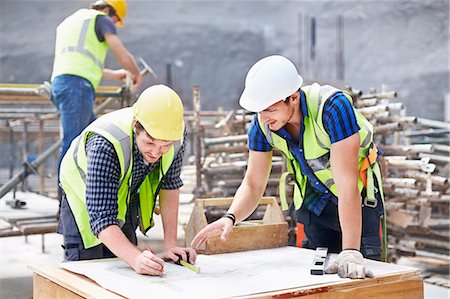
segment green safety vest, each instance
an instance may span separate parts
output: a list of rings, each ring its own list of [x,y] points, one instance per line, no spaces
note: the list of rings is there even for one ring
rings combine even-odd
[[[97,16],[107,14],[93,9],[81,9],[76,12],[64,20],[57,28],[54,63],[51,81],[57,76],[63,74],[69,74],[79,76],[88,80],[92,85],[94,89],[98,86],[102,78],[105,58],[108,50],[108,46],[106,42],[100,42],[97,37],[95,30],[95,25]]]
[[[118,202],[118,214],[117,219],[121,227],[125,222],[127,209],[131,194],[129,188],[132,178],[133,158],[133,131],[132,127],[134,116],[132,108],[124,108],[102,116],[87,127],[72,143],[61,163],[60,176],[60,184],[66,194],[69,205],[73,213],[85,247],[89,248],[102,243],[92,232],[89,223],[89,217],[86,205],[86,185],[85,179],[87,168],[87,160],[85,148],[88,137],[93,133],[101,135],[113,144],[119,161],[121,174],[119,179]],[[176,153],[179,149],[183,140],[175,143],[168,152],[162,155],[159,168],[148,174],[139,188],[139,207],[140,229],[144,234],[154,225],[152,218],[155,202],[163,178],[172,164]]]
[[[335,93],[341,91],[329,85],[321,86],[315,82],[313,85],[305,86],[302,89],[306,97],[306,103],[309,117],[303,117],[305,129],[303,137],[304,151],[305,158],[312,171],[319,181],[328,189],[326,193],[331,192],[338,198],[337,191],[330,165],[330,156],[331,140],[323,126],[322,117],[322,113],[325,102]],[[295,179],[296,183],[294,186],[294,205],[296,209],[300,208],[303,202],[303,195],[305,194],[307,178],[303,174],[299,164],[290,151],[286,140],[274,132],[270,131],[269,126],[259,121],[259,124],[266,138],[271,145],[281,151],[287,160],[287,164],[288,172],[282,175],[283,181],[289,174]],[[360,128],[359,133],[360,139],[359,160],[358,165],[360,167],[373,147],[373,126],[359,111],[355,109],[356,120]],[[368,192],[367,201],[372,202],[375,200],[374,192],[383,190],[374,190],[372,176],[367,175],[367,180],[367,194]],[[369,171],[375,172],[375,175],[381,177],[378,164],[375,160]],[[364,186],[360,177],[358,180],[358,188],[361,192]],[[285,198],[281,193],[283,209],[287,209],[287,204]],[[351,102],[352,98],[344,92],[345,97]]]
[[[324,103],[334,94],[342,91],[328,85],[321,86],[316,83],[311,85],[302,87],[301,90],[305,93],[308,116],[303,118],[305,128],[303,138],[303,151],[308,165],[316,177],[327,189],[325,193],[331,192],[334,196],[338,197],[336,186],[334,182],[330,164],[330,156],[331,140],[324,127],[322,119]],[[364,184],[361,175],[358,178],[358,188],[360,193],[365,186],[367,195],[364,201],[365,205],[374,207],[378,204],[374,194],[379,191],[383,202],[384,198],[381,181],[381,173],[379,165],[376,158],[369,161],[369,167],[364,167],[368,160],[368,156],[373,157],[377,150],[373,143],[373,126],[358,110],[354,109],[357,122],[360,128],[359,132],[360,138],[360,145],[358,166],[360,170],[364,170],[364,174],[366,177],[366,184]],[[299,209],[302,205],[306,189],[307,177],[303,174],[299,163],[289,150],[288,144],[286,140],[270,130],[268,125],[261,122],[258,116],[258,121],[263,133],[271,146],[281,151],[286,160],[287,167],[288,171],[282,174],[279,185],[280,189],[280,200],[283,211],[288,209],[285,190],[287,177],[290,176],[294,179],[294,185],[293,199],[295,209]],[[387,237],[385,225],[386,217],[383,218],[383,258],[386,258],[387,250],[386,252]],[[374,174],[378,182],[379,190],[375,189],[373,178]],[[345,97],[352,102],[352,97],[343,91]]]

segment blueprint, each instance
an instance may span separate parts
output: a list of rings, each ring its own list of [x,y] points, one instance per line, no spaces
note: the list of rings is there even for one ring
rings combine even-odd
[[[345,280],[340,278],[336,275],[310,275],[310,269],[312,265],[315,251],[293,247],[284,247],[280,248],[211,255],[199,255],[196,264],[202,269],[197,273],[187,268],[170,263],[165,263],[165,274],[161,277],[156,277],[138,274],[127,264],[117,259],[111,259],[61,263],[62,267],[70,271],[85,275],[96,282],[102,287],[129,298],[225,298],[237,296],[242,296],[286,289],[311,286],[318,284],[337,282]],[[377,275],[393,273],[412,269],[407,267],[371,261],[367,261],[371,270]]]

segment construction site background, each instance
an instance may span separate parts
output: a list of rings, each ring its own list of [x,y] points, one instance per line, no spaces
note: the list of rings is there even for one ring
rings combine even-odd
[[[141,88],[158,82],[167,83],[179,92],[188,108],[191,108],[191,86],[198,83],[202,88],[204,110],[214,110],[221,106],[225,109],[238,109],[238,99],[244,85],[245,74],[252,64],[262,57],[275,53],[284,55],[293,60],[308,83],[314,81],[332,83],[342,88],[345,82],[362,90],[387,84],[391,90],[396,90],[401,96],[411,115],[439,120],[448,119],[450,114],[445,115],[444,103],[449,91],[449,2],[445,0],[404,1],[159,1],[146,1],[130,0],[124,28],[118,30],[119,37],[135,57],[143,57],[159,76],[158,80],[147,75]],[[43,0],[31,1],[1,0],[0,5],[0,83],[40,83],[50,79],[52,68],[56,27],[66,17],[78,9],[88,7],[92,1],[65,1]],[[111,69],[119,66],[110,52],[106,64]]]
[[[246,127],[252,116],[239,109],[238,100],[244,85],[245,74],[252,64],[263,56],[278,53],[291,58],[309,83],[316,81],[347,89],[353,95],[355,106],[374,124],[378,143],[385,152],[384,175],[390,235],[391,262],[396,262],[401,257],[419,254],[420,262],[426,264],[422,274],[448,287],[448,258],[449,144],[449,121],[449,5],[448,1],[233,1],[130,1],[126,27],[119,30],[119,37],[135,56],[144,58],[158,76],[144,76],[143,87],[159,83],[168,84],[180,93],[186,108],[185,116],[188,132],[188,146],[183,174],[184,193],[201,197],[220,197],[233,195],[246,170]],[[9,84],[29,83],[38,85],[50,79],[56,25],[78,8],[88,7],[90,1],[17,1],[7,0],[0,3],[0,83]],[[3,101],[0,112],[0,176],[0,188],[15,173],[39,156],[43,150],[55,145],[59,138],[58,117],[45,119],[41,116],[56,111],[45,96],[35,102],[9,103],[7,97],[0,97]],[[19,190],[36,192],[55,198],[57,152],[43,164],[42,176],[32,175],[18,186]],[[280,156],[274,156],[274,169],[265,194],[277,195],[278,178],[283,168]],[[13,231],[26,235],[36,222],[12,224]],[[180,217],[180,232],[189,214],[192,198],[182,201],[186,213]],[[135,98],[129,95],[125,101],[118,99],[107,111],[129,104]],[[211,209],[206,213],[211,217],[220,217],[224,211]],[[106,65],[111,68],[119,67],[112,57],[108,57]],[[295,222],[288,232],[295,237]],[[33,121],[26,121],[27,113],[36,117]],[[8,207],[2,201],[3,216]],[[24,210],[32,211],[32,205],[28,204]],[[44,135],[40,135],[41,120]],[[102,86],[115,84],[105,81]],[[286,220],[292,221],[286,212]],[[121,92],[120,87],[112,93]],[[201,114],[196,104],[201,105]]]

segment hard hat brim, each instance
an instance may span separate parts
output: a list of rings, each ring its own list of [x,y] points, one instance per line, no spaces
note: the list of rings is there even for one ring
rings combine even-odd
[[[248,95],[248,91],[247,93],[245,89],[240,98],[240,99],[239,103],[241,107],[251,112],[259,113],[269,107],[275,103],[281,99],[274,99],[272,103],[272,101],[262,101],[259,99],[255,99],[249,96]]]
[[[173,141],[177,141],[182,139],[183,137],[185,127],[184,120],[182,124],[176,131],[169,131],[165,130],[153,129],[149,127],[147,128],[143,126],[147,133],[153,138],[158,140]]]
[[[258,98],[253,95],[250,95],[249,89],[245,88],[240,98],[239,103],[241,107],[249,111],[253,112],[258,113],[266,109],[272,105],[290,96],[296,92],[302,86],[303,82],[302,76],[298,75],[298,80],[295,84],[295,88],[291,89],[279,94],[277,98],[266,99],[262,98]]]

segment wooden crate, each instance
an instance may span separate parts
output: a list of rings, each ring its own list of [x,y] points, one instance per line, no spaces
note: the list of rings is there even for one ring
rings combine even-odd
[[[285,220],[275,197],[261,197],[259,204],[267,206],[262,220],[243,221],[233,227],[226,241],[222,241],[219,236],[208,239],[196,252],[204,254],[212,254],[232,252],[287,246],[288,242],[288,225]],[[230,206],[233,198],[211,198],[209,199],[197,199],[189,220],[185,228],[185,242],[188,247],[195,235],[208,224],[205,213],[205,207],[212,206]]]

